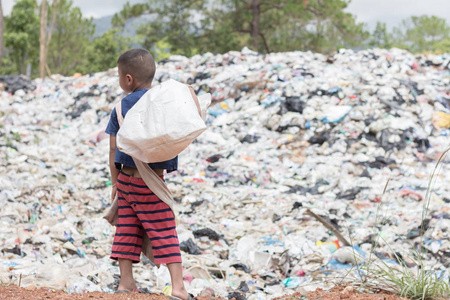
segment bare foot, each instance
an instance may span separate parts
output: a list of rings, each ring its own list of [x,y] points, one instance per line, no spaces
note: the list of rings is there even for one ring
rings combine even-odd
[[[136,285],[132,286],[128,286],[122,285],[120,284],[117,289],[117,291],[126,290],[131,292],[136,288],[138,287]]]
[[[179,290],[174,290],[173,288],[172,292],[172,296],[179,298],[183,300],[187,300],[189,296],[188,292],[184,288]]]

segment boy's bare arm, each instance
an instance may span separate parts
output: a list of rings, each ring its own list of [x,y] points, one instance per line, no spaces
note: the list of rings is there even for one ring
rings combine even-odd
[[[111,181],[113,186],[111,196],[111,201],[113,201],[117,190],[116,188],[116,184],[119,173],[119,169],[116,169],[114,162],[116,147],[116,136],[110,135],[110,143],[109,160],[109,164],[111,176]]]

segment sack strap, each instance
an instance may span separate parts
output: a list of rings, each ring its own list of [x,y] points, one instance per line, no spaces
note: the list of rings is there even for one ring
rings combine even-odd
[[[135,164],[137,168],[139,173],[144,181],[151,191],[155,194],[164,202],[170,207],[176,218],[176,212],[174,206],[174,200],[172,194],[165,183],[148,164],[141,161],[133,157],[132,157]],[[117,117],[120,126],[122,125],[124,118],[122,112],[121,101],[115,105]]]
[[[122,114],[122,108],[121,101],[119,101],[116,105],[115,107],[116,111],[117,118],[118,120],[119,126],[122,126],[122,124],[124,120],[124,118]]]
[[[189,90],[197,108],[199,115],[202,116],[201,111],[201,107],[198,99],[195,93],[194,88],[190,85],[188,85]]]

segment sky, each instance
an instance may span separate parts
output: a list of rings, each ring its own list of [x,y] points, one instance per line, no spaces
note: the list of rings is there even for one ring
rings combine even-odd
[[[450,26],[450,0],[352,0],[346,11],[356,15],[357,21],[367,23],[370,29],[374,28],[377,20],[385,22],[389,29],[398,25],[402,19],[406,18],[413,15],[420,15],[424,14],[433,15],[446,19]],[[145,2],[142,0],[73,0],[73,5],[81,8],[84,16],[96,18],[111,15],[121,10],[124,4],[128,1],[132,4]],[[15,0],[2,0],[4,12],[8,16],[14,4]]]

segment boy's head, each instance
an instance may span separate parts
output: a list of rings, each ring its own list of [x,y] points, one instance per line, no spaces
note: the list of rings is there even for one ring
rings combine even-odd
[[[126,92],[132,92],[137,89],[142,88],[150,88],[155,72],[156,68],[154,60],[150,52],[144,49],[132,49],[124,53],[118,58],[117,63],[119,71],[119,80],[121,88]]]

